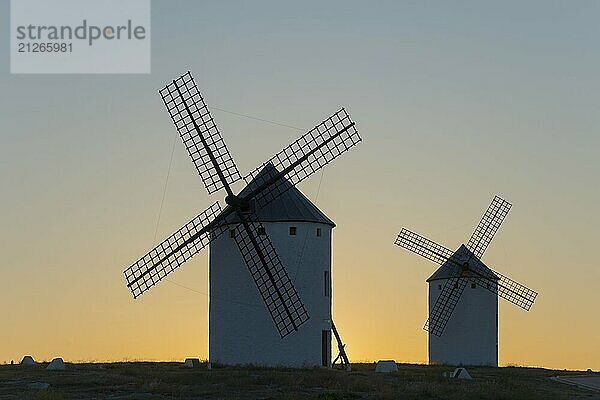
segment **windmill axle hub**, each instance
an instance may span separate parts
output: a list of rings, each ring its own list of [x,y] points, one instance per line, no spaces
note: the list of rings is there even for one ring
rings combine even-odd
[[[233,195],[228,195],[225,199],[226,204],[237,209],[244,214],[248,214],[252,212],[253,211],[250,202],[246,200],[244,200],[237,196]]]
[[[231,205],[229,206],[235,207],[240,206],[241,202],[240,198],[238,196],[232,195],[228,195],[225,199],[226,204]]]

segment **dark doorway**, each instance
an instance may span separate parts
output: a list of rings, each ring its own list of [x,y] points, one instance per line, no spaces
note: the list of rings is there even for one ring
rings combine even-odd
[[[330,349],[331,343],[331,331],[329,330],[323,330],[322,333],[322,366],[327,367],[329,366],[329,364],[331,357]]]

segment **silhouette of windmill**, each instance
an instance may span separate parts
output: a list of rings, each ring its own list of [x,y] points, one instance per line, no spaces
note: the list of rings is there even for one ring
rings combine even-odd
[[[429,317],[424,327],[429,333],[429,354],[430,362],[440,362],[450,364],[474,364],[497,365],[498,296],[528,311],[533,304],[538,293],[488,267],[480,260],[509,211],[512,205],[496,195],[466,245],[462,244],[455,252],[403,227],[396,239],[395,244],[441,265],[439,269],[427,280],[429,284]],[[471,282],[471,290],[465,293],[465,288]],[[445,332],[451,320],[450,332]]]
[[[296,331],[309,320],[309,314],[286,270],[271,239],[260,218],[262,210],[282,199],[282,195],[296,191],[292,195],[296,200],[302,195],[295,189],[296,185],[360,142],[361,138],[346,110],[342,108],[312,129],[243,178],[247,185],[243,191],[236,195],[231,186],[242,179],[229,151],[189,70],[159,91],[164,103],[209,194],[224,189],[226,194],[225,201],[227,205],[223,210],[218,201],[202,212],[124,271],[126,282],[135,299],[155,285],[210,243],[215,241],[225,232],[229,231],[281,339]]]

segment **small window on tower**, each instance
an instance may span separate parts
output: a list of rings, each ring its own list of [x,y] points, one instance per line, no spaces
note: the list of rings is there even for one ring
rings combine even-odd
[[[296,235],[297,233],[297,228],[295,226],[291,226],[289,229],[289,235]]]
[[[235,230],[233,229],[229,231],[230,235],[230,238],[235,238]]]
[[[471,288],[474,289],[476,288],[476,284],[475,283],[471,283]]]
[[[316,236],[319,237],[321,236],[321,228],[316,228]]]
[[[438,290],[441,290],[442,289],[442,285],[440,284],[438,284]]]
[[[264,227],[260,226],[262,227],[258,227],[257,231],[258,235],[266,235],[266,231]]]
[[[330,290],[330,286],[329,273],[328,271],[324,271],[324,294],[327,298],[329,296]]]
[[[459,287],[458,283],[455,283],[454,286],[454,288],[458,288]]]

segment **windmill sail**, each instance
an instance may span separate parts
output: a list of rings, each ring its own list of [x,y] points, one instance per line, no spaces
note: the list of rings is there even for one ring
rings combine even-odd
[[[455,277],[447,280],[431,312],[429,317],[424,326],[423,329],[429,331],[432,335],[441,336],[453,312],[456,307],[465,288],[470,278],[465,278]]]
[[[270,177],[260,184],[249,196],[255,199],[257,206],[263,206],[278,197],[289,188],[289,183],[295,185],[315,173],[333,160],[353,147],[362,140],[353,122],[344,108],[342,108],[278,153],[262,165],[257,168],[245,177],[246,182],[256,178],[265,165],[270,164],[274,166],[276,170],[280,171],[278,175]]]
[[[403,227],[396,239],[395,244],[441,265],[445,262],[452,256],[453,252],[449,249],[439,244]]]
[[[490,284],[489,279],[478,277],[473,278],[478,285],[488,290],[511,303],[516,305],[524,310],[529,311],[533,304],[538,294],[537,292],[527,287],[496,271],[492,271],[499,279],[497,284]]]
[[[513,205],[496,195],[480,221],[468,242],[467,246],[477,258],[481,258],[512,206]]]
[[[124,271],[124,275],[128,286],[135,299],[160,281],[208,245],[211,239],[207,228],[212,220],[221,212],[221,206],[216,202],[191,220]],[[213,229],[213,239],[224,232],[224,228]]]
[[[263,226],[258,222],[245,221],[239,224],[234,234],[236,243],[244,259],[250,273],[268,310],[279,333],[282,338],[297,330],[299,326],[308,320],[309,316],[291,280]],[[260,231],[264,232],[258,236],[254,233]]]
[[[205,102],[189,70],[187,73],[174,80],[159,91],[164,103],[199,174],[209,194],[213,193],[225,187],[225,183],[230,186],[242,178]],[[215,158],[218,168],[212,162],[211,157]]]

